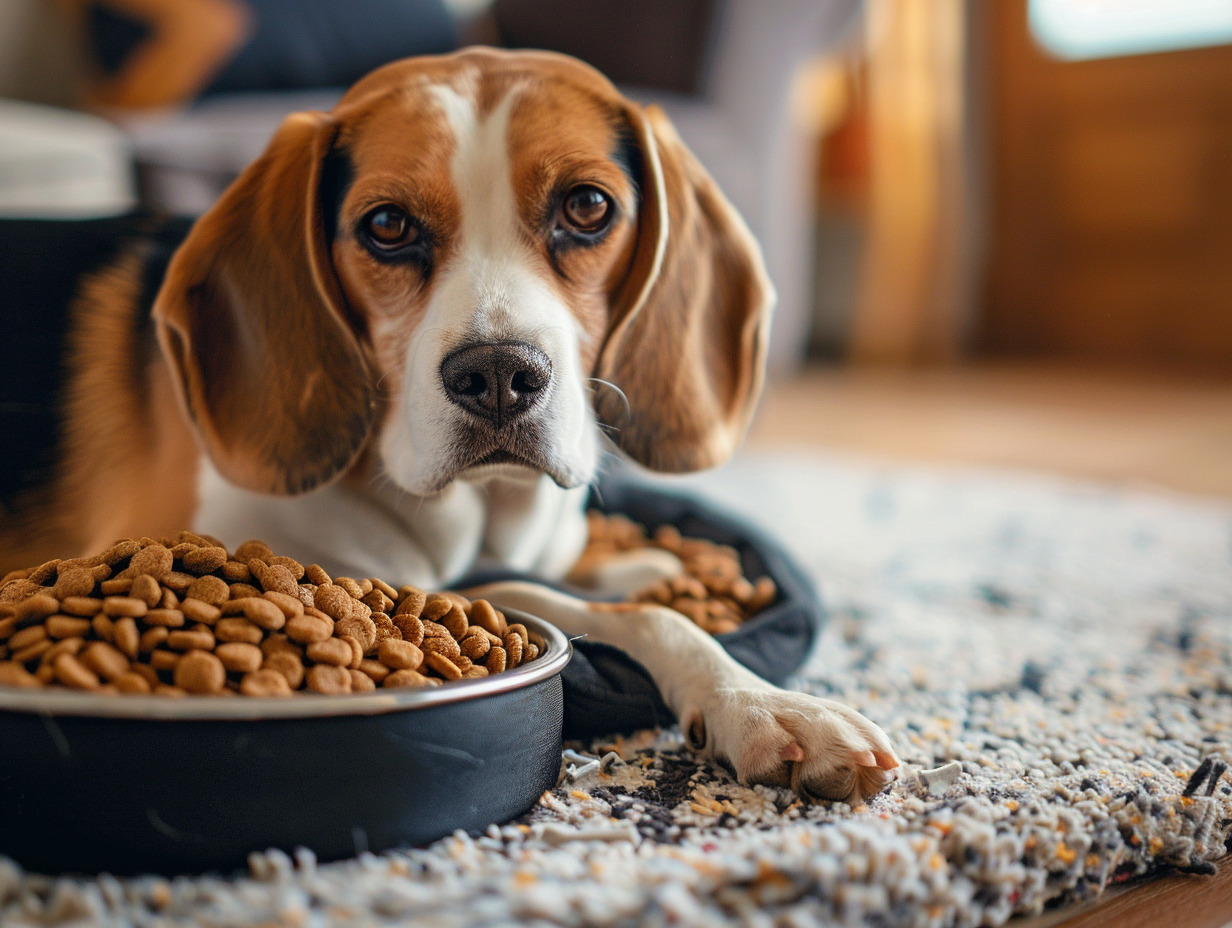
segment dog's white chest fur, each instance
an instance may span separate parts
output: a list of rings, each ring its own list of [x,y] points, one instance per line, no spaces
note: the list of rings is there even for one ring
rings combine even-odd
[[[509,467],[480,482],[456,481],[432,497],[412,496],[385,478],[367,482],[363,488],[339,483],[296,498],[251,493],[225,481],[203,458],[200,501],[195,528],[219,538],[232,548],[256,533],[275,550],[307,563],[318,563],[334,575],[377,576],[396,585],[409,583],[432,589],[445,587],[473,570],[494,566],[555,578],[562,577],[577,560],[586,542],[585,504],[587,488],[561,489],[548,477]]]

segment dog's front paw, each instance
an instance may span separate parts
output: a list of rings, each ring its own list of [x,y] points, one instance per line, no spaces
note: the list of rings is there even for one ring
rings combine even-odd
[[[877,725],[840,703],[805,694],[768,687],[722,689],[696,709],[682,713],[682,727],[691,746],[730,765],[741,783],[789,787],[806,799],[842,800],[855,804],[882,792],[893,781],[899,761],[887,736]]]

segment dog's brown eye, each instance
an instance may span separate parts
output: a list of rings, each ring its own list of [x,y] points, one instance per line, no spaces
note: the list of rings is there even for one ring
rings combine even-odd
[[[417,236],[417,230],[405,212],[395,207],[387,206],[376,209],[367,216],[365,222],[365,229],[374,243],[383,248],[393,248],[413,242]]]
[[[568,193],[562,206],[562,212],[566,225],[579,232],[592,233],[599,231],[608,220],[611,209],[611,202],[601,190],[592,186],[584,185],[575,188]]]

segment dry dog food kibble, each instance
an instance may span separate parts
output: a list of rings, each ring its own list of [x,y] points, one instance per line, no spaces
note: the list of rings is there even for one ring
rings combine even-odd
[[[399,687],[427,687],[499,673],[535,658],[542,644],[484,600],[472,602],[457,593],[430,593],[410,585],[396,589],[378,579],[331,578],[319,565],[305,565],[273,553],[262,541],[245,542],[232,556],[217,540],[183,531],[174,539],[122,540],[95,557],[54,561],[0,578],[0,687],[61,687],[113,694],[290,696],[297,692],[340,694]]]
[[[589,542],[580,564],[594,563],[615,553],[650,547],[662,549],[678,557],[685,568],[681,575],[654,585],[636,595],[635,600],[666,605],[682,613],[711,634],[718,635],[735,631],[744,622],[774,602],[778,592],[773,580],[766,576],[752,582],[743,575],[739,554],[733,548],[701,539],[684,537],[673,525],[661,526],[649,537],[644,528],[626,517],[588,512]],[[471,617],[474,624],[487,627],[481,614]]]

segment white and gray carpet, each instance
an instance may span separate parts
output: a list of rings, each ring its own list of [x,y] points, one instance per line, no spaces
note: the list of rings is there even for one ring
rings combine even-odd
[[[0,858],[0,926],[57,924],[169,926],[542,925],[997,925],[1014,915],[1093,896],[1109,885],[1165,868],[1205,872],[1224,852],[1232,817],[1232,790],[1222,772],[1232,756],[1232,504],[989,472],[897,468],[863,462],[781,457],[742,462],[690,483],[769,525],[819,578],[833,618],[799,686],[854,705],[889,731],[908,767],[898,784],[866,806],[802,806],[789,792],[739,786],[724,770],[692,759],[675,730],[577,747],[560,785],[521,821],[477,835],[458,834],[428,847],[319,866],[307,855],[255,855],[249,874],[227,878],[82,880],[27,874]]]

